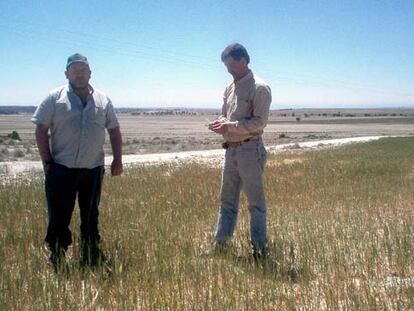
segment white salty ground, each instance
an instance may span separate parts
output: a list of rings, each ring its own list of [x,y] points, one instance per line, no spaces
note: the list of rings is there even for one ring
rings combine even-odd
[[[207,161],[221,160],[224,155],[224,149],[216,149],[212,150],[207,150],[191,151],[168,153],[138,154],[123,155],[123,163],[127,165],[136,163],[145,164],[156,164],[189,161]],[[345,144],[359,142],[364,142],[381,139],[388,136],[365,136],[363,137],[357,137],[333,139],[307,142],[300,142],[270,146],[265,147],[270,152],[279,152],[285,150],[311,148],[317,148],[329,146],[333,147]],[[42,165],[40,161],[10,161],[8,162],[0,162],[0,174],[3,180],[15,177],[21,174],[42,171]],[[107,156],[105,159],[105,164],[108,165],[112,162],[112,156]]]

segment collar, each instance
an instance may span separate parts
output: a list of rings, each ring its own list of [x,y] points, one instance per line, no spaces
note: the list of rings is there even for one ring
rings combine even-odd
[[[93,87],[89,84],[88,83],[89,95],[91,95],[95,92],[94,91]],[[70,83],[68,83],[68,92],[73,93],[74,93],[74,91]]]
[[[244,83],[249,80],[252,79],[253,75],[252,71],[249,69],[247,74],[242,78],[240,80],[234,81],[235,86],[236,85],[239,85]]]

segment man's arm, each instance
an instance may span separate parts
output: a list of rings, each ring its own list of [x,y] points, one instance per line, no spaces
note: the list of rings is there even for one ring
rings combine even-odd
[[[219,117],[209,124],[209,129],[218,134],[223,134],[227,132],[228,128],[226,124],[229,120],[226,118],[227,112],[227,89],[226,87],[223,97],[223,102],[221,114]]]
[[[116,176],[122,174],[123,170],[122,157],[122,138],[120,130],[120,126],[114,128],[108,129],[109,136],[112,149],[113,156],[113,160],[111,166],[111,172],[112,176]]]
[[[253,116],[247,119],[243,119],[236,121],[230,121],[225,118],[218,119],[211,124],[210,129],[215,132],[222,135],[228,132],[243,134],[249,134],[254,135],[260,132],[267,124],[269,113],[270,106],[272,99],[271,95],[271,91],[269,87],[259,87],[256,92],[254,99],[253,106]]]
[[[251,117],[243,119],[236,121],[231,121],[225,122],[220,130],[226,132],[244,134],[249,134],[254,135],[258,133],[263,130],[266,126],[268,121],[269,112],[272,99],[270,87],[266,86],[259,86],[256,90],[255,95],[253,99],[253,114]]]
[[[37,144],[40,156],[42,161],[43,161],[45,174],[48,171],[53,160],[52,157],[50,150],[48,133],[49,129],[49,126],[44,124],[37,124],[35,134]]]

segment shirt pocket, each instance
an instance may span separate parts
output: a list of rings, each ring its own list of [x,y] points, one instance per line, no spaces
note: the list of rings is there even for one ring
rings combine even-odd
[[[237,98],[235,109],[234,113],[237,118],[237,120],[249,118],[251,113],[251,107],[250,103],[248,99],[241,98]]]
[[[105,110],[99,107],[96,107],[93,111],[92,109],[88,117],[89,121],[93,126],[101,128],[105,128],[106,122],[106,115]]]
[[[66,98],[65,98],[56,102],[55,106],[54,119],[53,121],[56,125],[67,122],[75,122],[80,119],[80,116],[81,112],[72,105],[70,101]]]

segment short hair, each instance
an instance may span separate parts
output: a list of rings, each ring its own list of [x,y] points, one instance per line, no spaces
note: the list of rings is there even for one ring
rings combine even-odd
[[[234,43],[232,44],[231,44],[225,48],[221,55],[221,60],[224,62],[226,58],[230,56],[234,59],[238,61],[242,60],[240,59],[244,57],[248,65],[250,61],[250,58],[245,47],[238,43]]]

